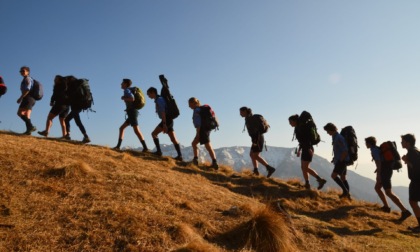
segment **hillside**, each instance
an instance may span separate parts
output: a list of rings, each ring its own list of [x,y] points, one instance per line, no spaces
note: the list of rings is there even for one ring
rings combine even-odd
[[[407,226],[417,224],[413,216],[401,224],[395,220],[400,216],[396,211],[388,214],[377,211],[379,205],[360,201],[339,201],[337,191],[331,190],[325,192],[305,191],[299,186],[298,180],[267,179],[263,177],[253,177],[247,170],[237,174],[231,167],[223,166],[217,171],[209,170],[204,166],[196,167],[186,163],[176,162],[169,157],[158,158],[134,151],[118,152],[106,147],[17,135],[5,132],[0,132],[2,154],[0,158],[1,179],[0,190],[0,251],[420,251],[420,237],[407,230]],[[279,206],[283,206],[289,215],[285,214]]]

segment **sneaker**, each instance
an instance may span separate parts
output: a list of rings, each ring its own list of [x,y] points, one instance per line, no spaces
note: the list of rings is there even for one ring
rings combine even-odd
[[[259,176],[259,172],[257,168],[254,168],[253,173],[254,175]]]
[[[192,164],[198,166],[198,160],[199,159],[195,158],[192,160]]]
[[[82,141],[83,143],[87,143],[91,142],[90,138],[88,137],[84,137]]]
[[[178,161],[183,161],[183,157],[181,156],[177,156],[173,158]]]
[[[321,190],[326,183],[327,181],[324,179],[322,178],[318,180],[318,185],[317,189],[320,190]]]
[[[22,134],[27,135],[31,135],[31,133],[37,130],[35,126],[33,126],[33,127]]]
[[[382,211],[386,213],[390,213],[391,212],[391,208],[389,207],[383,206],[379,209]]]
[[[401,216],[398,220],[402,222],[403,221],[405,220],[412,215],[410,211],[408,210],[406,210],[402,212],[401,215]]]
[[[158,156],[162,156],[162,152],[160,151],[156,151],[151,154]]]
[[[267,178],[270,178],[273,173],[274,173],[276,169],[268,165],[267,167],[268,175],[267,173]]]
[[[213,162],[211,166],[209,167],[214,169],[217,170],[218,170],[219,166],[218,166],[217,162]]]
[[[414,233],[420,233],[420,226],[416,226],[418,227],[408,227],[408,230],[410,230]]]
[[[64,139],[69,140],[71,140],[71,138],[69,134],[67,134],[64,138]]]
[[[48,132],[44,130],[45,131],[38,131],[38,134],[43,136],[48,137]]]
[[[351,196],[350,193],[346,192],[347,193],[344,193],[340,195],[339,196],[340,200],[342,198],[346,198],[350,200],[351,200]]]

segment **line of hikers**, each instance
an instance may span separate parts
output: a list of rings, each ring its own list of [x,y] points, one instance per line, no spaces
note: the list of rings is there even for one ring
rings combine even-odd
[[[378,146],[374,137],[365,138],[366,147],[370,149],[377,173],[375,189],[384,205],[380,209],[385,212],[391,211],[385,195],[389,197],[401,210],[399,221],[403,221],[412,215],[397,196],[392,192],[391,180],[393,171],[402,168],[402,159],[407,165],[410,182],[409,189],[409,201],[418,222],[418,227],[409,228],[414,232],[420,233],[420,208],[418,204],[420,200],[420,152],[415,146],[416,138],[411,134],[402,135],[402,147],[407,149],[407,154],[400,158],[395,142],[388,141]],[[54,87],[50,103],[52,107],[48,115],[45,130],[37,132],[43,136],[48,136],[53,118],[58,115],[64,139],[70,139],[70,122],[73,118],[84,136],[82,142],[86,143],[91,142],[79,117],[81,111],[92,108],[93,100],[87,79],[78,79],[73,76],[64,77],[57,75],[54,80]],[[338,197],[351,200],[350,187],[346,177],[348,165],[352,165],[357,159],[357,138],[353,127],[348,126],[339,131],[333,123],[327,123],[323,128],[332,138],[334,167],[330,177],[342,188],[342,194]],[[316,171],[310,167],[314,153],[314,146],[321,142],[314,120],[309,112],[304,111],[299,115],[295,114],[289,117],[289,123],[294,129],[294,134],[299,144],[295,154],[301,158],[301,167],[306,189],[310,189],[309,175],[313,176],[318,182],[318,190],[322,189],[328,180],[320,177]],[[160,95],[155,87],[150,87],[147,91],[147,96],[154,101],[160,121],[151,134],[156,148],[154,155],[162,156],[158,135],[163,132],[168,135],[177,152],[176,160],[183,161],[179,142],[176,137],[174,129],[174,119],[178,117],[179,111],[175,100],[169,90],[168,82],[164,75],[159,75],[162,86]],[[204,145],[212,160],[210,168],[219,169],[215,153],[210,142],[210,133],[219,126],[215,113],[209,105],[202,105],[197,98],[191,97],[188,102],[189,106],[193,111],[193,123],[196,133],[192,143],[194,157],[192,163],[198,166],[198,144]],[[271,177],[276,170],[260,155],[264,148],[264,135],[268,130],[270,126],[262,115],[252,113],[252,109],[247,107],[241,107],[238,114],[245,119],[245,126],[251,139],[250,157],[252,162],[254,175],[259,175],[258,164],[266,166],[267,178]],[[126,103],[126,119],[120,127],[119,132],[118,142],[114,149],[119,151],[124,137],[124,130],[131,125],[143,148],[143,152],[149,151],[143,135],[139,128],[138,121],[139,110],[145,105],[145,98],[141,89],[137,87],[132,87],[131,79],[123,79],[121,85],[123,92],[121,99]],[[26,65],[19,70],[23,78],[20,89],[22,94],[17,100],[19,104],[18,115],[25,123],[27,129],[23,134],[29,135],[36,130],[30,119],[32,108],[37,100],[41,99],[43,95],[42,84],[30,77],[30,69]],[[1,77],[0,95],[4,94],[7,89]]]

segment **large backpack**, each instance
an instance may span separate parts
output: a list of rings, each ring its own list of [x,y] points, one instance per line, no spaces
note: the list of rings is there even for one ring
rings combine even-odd
[[[172,95],[171,95],[168,84],[168,80],[165,78],[163,74],[158,76],[162,85],[161,93],[160,95],[165,99],[166,105],[166,116],[168,119],[172,119],[172,120],[176,118],[180,115],[180,111],[179,110],[176,102]]]
[[[86,110],[90,109],[93,104],[94,104],[92,95],[88,79],[82,79],[84,78],[80,79],[75,79],[71,81],[68,84],[68,94],[69,102],[71,106],[77,109]]]
[[[397,146],[395,142],[393,141],[385,141],[387,142],[383,142],[379,147],[381,152],[382,159],[383,157],[384,162],[388,163],[393,170],[398,170],[402,168],[402,165],[401,158],[397,150]]]
[[[36,100],[41,100],[43,97],[43,85],[38,81],[34,79],[32,79],[33,81],[33,85],[30,91],[29,90],[29,95],[30,95]]]
[[[206,105],[200,106],[200,107],[201,127],[205,130],[218,130],[219,126],[219,124],[216,116],[215,113],[209,105],[205,104]]]
[[[130,87],[130,90],[134,96],[134,100],[133,105],[135,109],[139,110],[143,108],[146,102],[145,96],[144,95],[141,89],[137,87]]]
[[[1,76],[0,77],[0,96],[4,95],[7,91],[7,87],[4,82]]]
[[[340,135],[342,135],[344,137],[347,144],[349,159],[347,165],[353,165],[356,160],[357,162],[358,156],[358,149],[359,147],[357,141],[357,137],[354,128],[351,126],[346,126],[341,130]]]
[[[267,121],[262,115],[258,114],[255,114],[251,116],[245,118],[245,124],[249,135],[252,136],[256,134],[263,134],[267,132],[270,127],[270,126]]]
[[[294,132],[299,142],[308,143],[310,143],[310,145],[317,145],[321,140],[320,135],[318,134],[316,125],[310,113],[306,111],[303,111],[300,115],[299,117],[297,126],[295,128],[295,132]]]

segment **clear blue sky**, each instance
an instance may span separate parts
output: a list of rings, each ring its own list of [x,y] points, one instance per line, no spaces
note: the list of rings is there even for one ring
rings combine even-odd
[[[142,1],[138,0],[64,1],[12,1],[0,0],[1,22],[0,72],[9,88],[8,93],[0,99],[0,129],[21,132],[25,130],[23,122],[16,116],[21,78],[17,70],[24,65],[30,66],[32,76],[44,84],[45,98],[34,106],[32,120],[39,130],[44,129],[48,111],[54,75],[73,75],[89,79],[94,96],[96,113],[82,114],[82,120],[94,144],[113,146],[117,143],[118,129],[124,120],[124,104],[120,99],[122,92],[120,85],[122,78],[131,78],[135,85],[145,90],[151,86],[161,87],[157,76],[163,73],[169,80],[169,84],[181,110],[181,116],[175,121],[175,129],[181,144],[188,146],[193,139],[192,112],[187,105],[188,98],[195,96],[203,103],[209,103],[217,113],[221,125],[220,131],[212,134],[213,147],[249,145],[250,141],[246,133],[242,133],[243,122],[238,109],[242,106],[248,106],[268,119],[273,129],[266,135],[268,146],[294,147],[298,144],[291,141],[293,131],[286,120],[289,116],[305,109],[313,114],[323,140],[315,152],[327,159],[331,158],[331,140],[322,128],[327,122],[333,122],[340,128],[353,124],[360,139],[360,161],[356,172],[373,175],[373,167],[369,152],[364,145],[364,137],[375,135],[379,142],[393,140],[400,144],[400,134],[411,132],[420,137],[420,121],[417,110],[420,93],[420,0],[393,1],[384,0],[368,1],[285,1],[281,0],[259,1],[243,0],[183,1]],[[140,125],[149,146],[154,146],[150,134],[158,122],[153,103],[149,98],[145,108],[141,110]],[[131,128],[127,128],[123,146],[140,146]],[[60,137],[59,122],[55,119],[50,135]],[[80,132],[73,122],[72,137],[81,140]],[[161,143],[170,143],[169,137],[161,135]],[[399,179],[407,177],[406,172]]]

